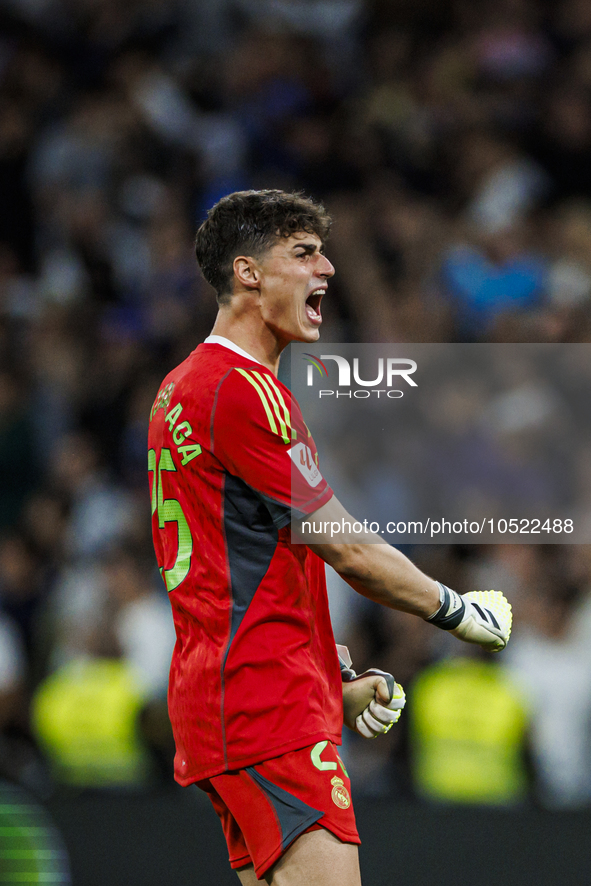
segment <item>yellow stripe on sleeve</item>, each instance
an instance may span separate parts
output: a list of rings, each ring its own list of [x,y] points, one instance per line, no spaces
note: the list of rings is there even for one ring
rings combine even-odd
[[[268,378],[269,383],[270,383],[275,391],[280,404],[283,410],[286,424],[291,430],[291,437],[293,441],[297,438],[297,433],[296,429],[292,427],[290,413],[286,405],[284,398],[280,389],[273,379]]]
[[[283,420],[279,406],[275,398],[273,390],[271,386],[271,379],[268,377],[255,370],[252,370],[254,376],[256,376],[267,392],[268,396],[277,418],[281,429],[281,435],[285,443],[289,443],[290,439],[285,421]],[[289,415],[287,414],[288,425],[290,426]]]
[[[236,367],[237,371],[246,378],[249,383],[254,387],[258,394],[264,407],[271,430],[276,434],[279,434],[272,411],[267,401],[267,398],[264,392],[261,388],[258,383],[248,372],[249,371]]]

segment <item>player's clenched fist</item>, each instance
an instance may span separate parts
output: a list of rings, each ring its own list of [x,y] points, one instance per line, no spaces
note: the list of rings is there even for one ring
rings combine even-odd
[[[358,676],[350,670],[348,679],[343,673],[343,704],[345,725],[365,738],[374,738],[389,731],[393,724],[397,722],[406,703],[406,696],[401,686],[397,684],[391,674],[375,669],[371,669]]]
[[[502,593],[497,591],[474,591],[461,595],[439,583],[441,607],[427,620],[439,627],[452,633],[461,640],[480,645],[488,651],[496,652],[505,648],[510,637],[512,622],[512,614],[511,605]]]

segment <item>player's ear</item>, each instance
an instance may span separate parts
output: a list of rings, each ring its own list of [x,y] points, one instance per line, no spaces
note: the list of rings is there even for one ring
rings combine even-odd
[[[248,289],[254,289],[258,288],[260,281],[260,270],[256,262],[252,257],[244,256],[238,256],[234,259],[233,266],[233,270],[235,276],[242,286]]]

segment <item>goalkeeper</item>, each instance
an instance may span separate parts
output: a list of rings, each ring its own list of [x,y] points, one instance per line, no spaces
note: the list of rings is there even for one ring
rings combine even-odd
[[[231,863],[244,886],[264,879],[273,886],[359,886],[358,839],[346,770],[337,752],[343,721],[368,737],[386,731],[399,714],[405,696],[386,674],[354,675],[345,660],[341,675],[329,617],[323,560],[360,593],[384,605],[425,619],[459,638],[496,652],[507,644],[511,626],[510,608],[502,595],[491,591],[460,595],[422,573],[408,559],[377,536],[331,538],[304,534],[303,521],[345,524],[352,521],[319,471],[316,447],[296,401],[277,377],[280,353],[290,341],[316,342],[322,321],[321,304],[334,269],[323,252],[331,221],[321,204],[280,190],[231,193],[214,206],[197,234],[196,253],[204,277],[217,290],[219,309],[212,334],[164,379],[151,410],[148,442],[153,537],[158,564],[169,595],[178,636],[171,665],[168,704],[176,745],[175,778],[181,785],[197,784],[208,793],[224,829]]]

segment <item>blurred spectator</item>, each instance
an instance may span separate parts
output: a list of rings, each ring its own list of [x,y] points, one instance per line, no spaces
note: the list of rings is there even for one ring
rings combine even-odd
[[[114,787],[139,786],[146,782],[149,760],[138,734],[138,718],[143,699],[132,670],[124,661],[102,655],[74,660],[45,679],[38,688],[32,702],[32,722],[36,737],[49,760],[54,778],[58,783],[81,787]]]
[[[591,803],[591,658],[587,649],[576,642],[575,608],[580,598],[580,591],[571,583],[564,557],[559,553],[547,563],[539,555],[534,565],[520,603],[520,621],[503,663],[518,682],[527,700],[531,719],[531,739],[540,800],[545,806],[553,808],[577,808]]]
[[[518,690],[499,667],[489,659],[464,655],[426,667],[416,679],[409,694],[411,727],[411,756],[414,787],[418,795],[431,801],[483,805],[515,805],[525,801],[528,790],[525,757],[528,718],[523,700]]]
[[[546,263],[542,257],[528,251],[519,240],[520,232],[510,229],[454,245],[443,255],[442,272],[443,281],[452,302],[459,339],[465,341],[483,340],[491,334],[494,322],[500,315],[535,308],[541,304],[546,278]]]
[[[107,472],[101,467],[98,449],[91,436],[80,433],[73,433],[63,438],[55,453],[52,465],[51,478],[57,490],[69,497],[71,510],[66,540],[68,552],[72,557],[97,555],[106,551],[109,546],[121,538],[131,518],[132,504],[128,493],[110,479]]]
[[[151,573],[130,550],[119,550],[111,555],[107,561],[105,572],[107,601],[114,607],[114,632],[124,658],[133,668],[146,696],[164,698],[166,694],[171,657],[176,637],[169,605],[162,588],[157,592],[153,585]]]
[[[562,204],[554,217],[552,225],[554,260],[549,271],[548,292],[552,304],[557,308],[567,311],[577,309],[591,301],[591,201],[579,200]]]
[[[152,587],[149,574],[132,550],[121,549],[110,554],[103,569],[96,574],[85,609],[78,603],[76,612],[53,613],[55,652],[60,651],[63,663],[40,684],[33,699],[32,714],[35,733],[50,760],[55,777],[59,782],[88,787],[144,785],[151,771],[150,760],[143,738],[141,715],[152,743],[165,747],[170,728],[161,701],[165,698],[170,660],[175,638],[169,607],[163,593],[157,594]],[[76,580],[75,573],[71,578],[72,591]]]
[[[465,141],[461,153],[461,173],[470,196],[465,212],[467,221],[475,226],[484,235],[508,233],[527,218],[530,211],[537,205],[548,190],[549,180],[540,168],[529,158],[516,152],[511,146],[484,133],[476,133]]]

